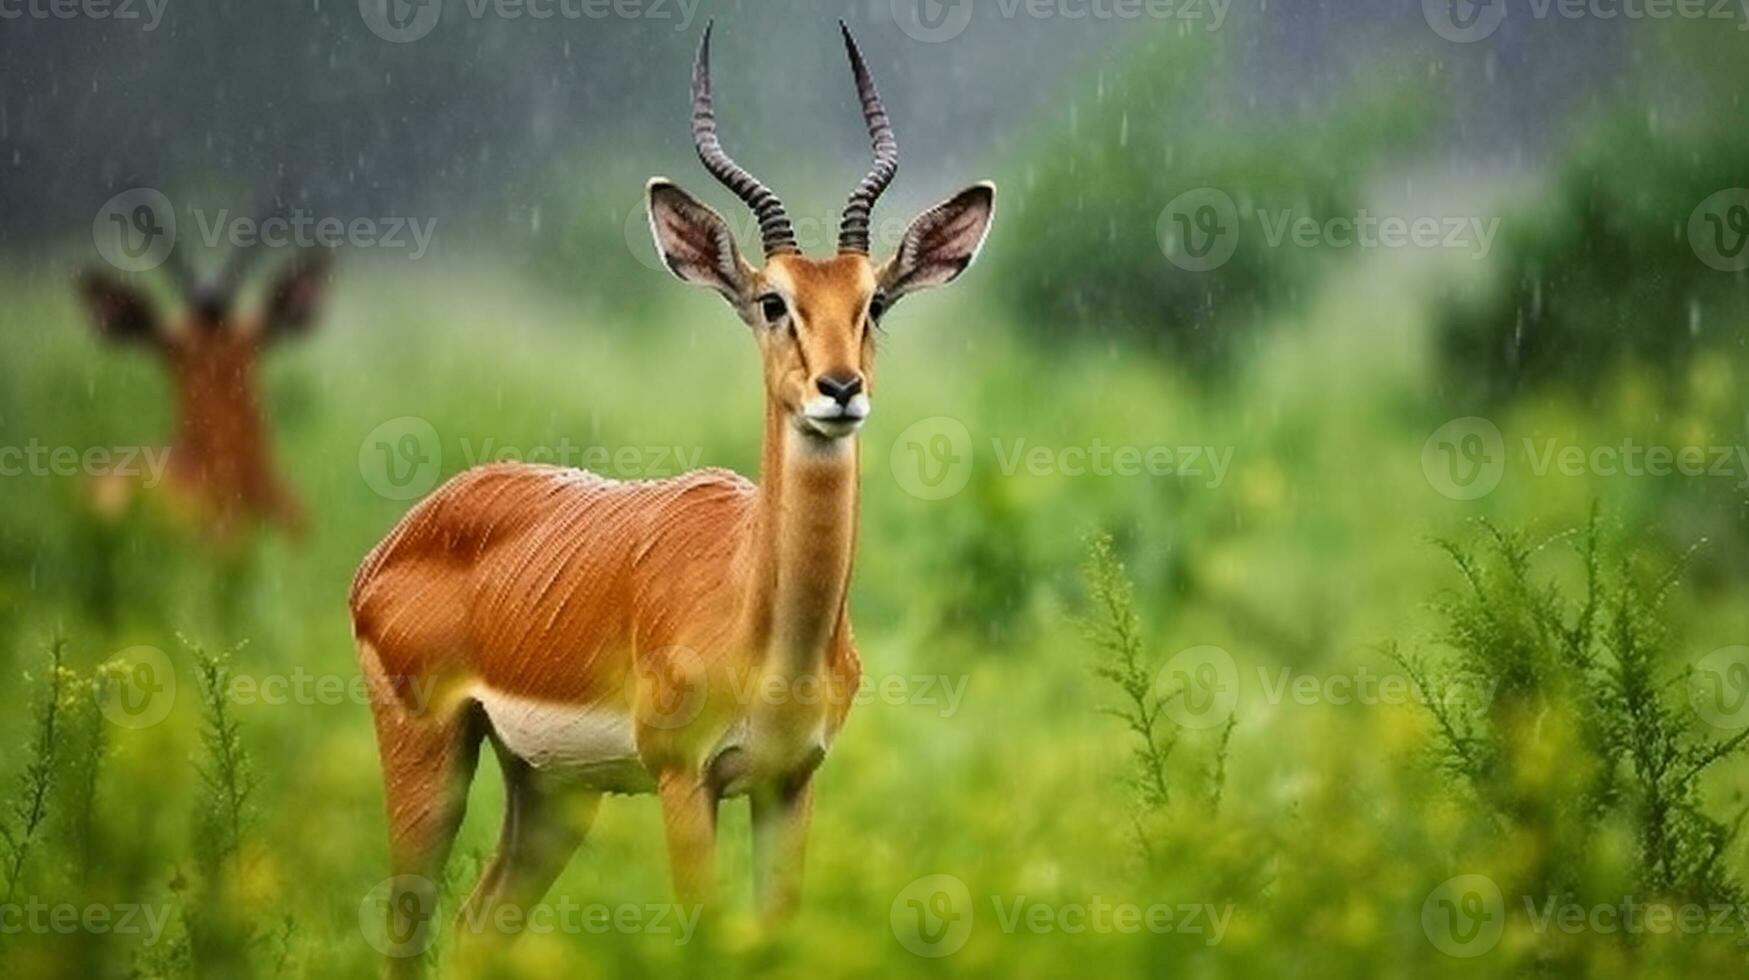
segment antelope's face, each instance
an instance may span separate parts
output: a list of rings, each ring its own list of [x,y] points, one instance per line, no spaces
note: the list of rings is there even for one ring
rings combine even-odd
[[[173,468],[221,514],[237,508],[277,517],[295,531],[299,525],[297,507],[272,470],[256,388],[257,361],[261,350],[269,344],[300,335],[312,328],[330,267],[330,257],[325,252],[305,252],[268,280],[264,300],[257,309],[239,310],[235,301],[242,275],[242,257],[235,254],[215,281],[201,280],[173,253],[172,273],[185,301],[181,312],[165,311],[137,284],[100,269],[85,270],[77,287],[101,338],[149,350],[161,356],[173,388],[176,430],[172,456]]]
[[[710,30],[707,26],[695,69],[693,127],[699,155],[708,170],[754,210],[760,221],[765,264],[756,268],[742,256],[729,226],[719,214],[667,179],[653,178],[647,187],[649,216],[657,248],[669,269],[683,281],[711,288],[724,297],[753,331],[762,353],[768,397],[785,412],[799,432],[828,441],[855,435],[872,410],[874,331],[881,318],[905,294],[952,281],[970,265],[981,247],[993,216],[994,184],[980,182],[922,214],[911,224],[894,256],[878,264],[869,257],[869,217],[873,204],[897,171],[897,147],[888,118],[848,29],[844,37],[874,150],[874,166],[850,197],[841,223],[837,256],[816,260],[802,255],[779,198],[729,158],[718,141],[709,78]]]
[[[761,348],[767,392],[803,431],[825,438],[839,438],[856,432],[870,413],[873,381],[874,325],[883,305],[871,264],[861,255],[843,255],[828,261],[812,261],[799,256],[779,255],[770,260],[749,282],[756,301],[741,313],[753,329]]]

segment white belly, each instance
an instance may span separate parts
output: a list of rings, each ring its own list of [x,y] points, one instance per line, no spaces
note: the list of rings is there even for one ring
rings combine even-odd
[[[643,766],[636,747],[631,715],[615,707],[566,705],[506,694],[481,686],[472,695],[485,711],[496,739],[504,748],[542,774],[570,783],[614,793],[645,793],[655,791],[654,779]],[[823,713],[800,724],[774,724],[772,719],[740,718],[721,734],[703,767],[721,780],[719,788],[725,796],[740,795],[753,783],[815,766],[824,755],[829,741]]]
[[[614,707],[578,706],[534,700],[482,688],[473,693],[483,707],[497,738],[508,751],[543,773],[613,792],[646,792],[653,788],[637,754],[630,715]]]

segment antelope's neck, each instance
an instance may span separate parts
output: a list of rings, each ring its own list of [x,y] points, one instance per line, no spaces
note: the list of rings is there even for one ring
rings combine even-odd
[[[767,402],[759,495],[759,510],[750,600],[755,645],[770,658],[766,668],[794,677],[814,673],[824,664],[829,645],[843,621],[856,544],[858,511],[858,445],[855,437],[827,441],[798,431],[780,406]]]
[[[242,482],[264,478],[267,471],[265,425],[255,393],[256,380],[253,364],[229,358],[215,363],[178,364],[175,369],[176,407],[172,454],[175,465],[189,475],[202,479]]]

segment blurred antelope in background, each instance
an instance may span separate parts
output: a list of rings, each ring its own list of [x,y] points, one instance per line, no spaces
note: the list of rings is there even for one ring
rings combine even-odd
[[[843,210],[836,256],[803,257],[781,200],[727,155],[718,138],[712,99],[707,26],[692,77],[692,134],[704,167],[758,215],[764,266],[747,262],[722,216],[665,178],[647,184],[649,218],[658,249],[674,276],[718,292],[748,327],[764,363],[763,449],[758,483],[711,468],[660,481],[620,482],[575,469],[522,464],[489,465],[466,471],[420,502],[365,559],[354,580],[350,603],[360,663],[371,689],[384,778],[394,872],[389,908],[391,936],[409,937],[428,927],[433,896],[413,893],[438,879],[460,824],[481,741],[490,738],[505,774],[507,803],[498,850],[457,921],[487,923],[502,906],[525,909],[544,895],[584,837],[603,793],[658,794],[675,892],[683,904],[712,900],[718,802],[742,794],[751,799],[757,897],[767,913],[782,913],[798,900],[811,807],[811,779],[844,721],[861,673],[846,605],[857,537],[859,430],[871,411],[875,324],[902,296],[956,279],[978,254],[993,215],[994,185],[976,184],[916,218],[891,258],[877,264],[869,255],[870,209],[897,172],[897,146],[889,119],[849,30],[842,32],[875,159]],[[391,969],[416,973],[416,960],[399,960]]]
[[[271,344],[306,333],[313,325],[332,262],[327,251],[303,250],[271,278],[258,310],[238,312],[238,296],[259,248],[233,250],[215,277],[197,275],[180,245],[172,252],[169,270],[186,308],[167,318],[147,293],[108,271],[90,268],[79,277],[78,292],[104,341],[146,348],[163,359],[173,388],[174,426],[163,486],[147,486],[135,472],[102,474],[93,485],[93,501],[99,513],[112,518],[130,509],[138,496],[151,496],[180,521],[199,527],[218,543],[233,543],[252,526],[267,522],[297,536],[303,530],[303,512],[295,494],[273,466],[270,428],[261,406],[258,375],[260,354]]]

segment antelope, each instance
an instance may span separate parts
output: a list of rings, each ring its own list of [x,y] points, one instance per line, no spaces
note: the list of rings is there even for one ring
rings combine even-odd
[[[719,800],[745,795],[751,802],[757,903],[768,920],[782,917],[798,902],[815,773],[843,723],[861,671],[846,603],[857,540],[859,431],[871,412],[875,324],[905,295],[955,280],[978,255],[993,215],[994,185],[977,183],[918,216],[886,262],[870,258],[870,210],[896,174],[898,144],[856,41],[840,23],[874,161],[842,211],[836,255],[818,260],[803,256],[780,198],[727,155],[719,139],[711,89],[709,25],[699,45],[692,80],[692,136],[704,168],[757,215],[764,266],[745,260],[724,217],[664,177],[647,182],[647,214],[659,254],[676,278],[720,293],[751,331],[764,367],[763,443],[758,484],[723,469],[700,469],[666,480],[619,482],[581,470],[517,463],[480,466],[456,476],[414,507],[365,558],[351,586],[350,606],[360,665],[370,690],[385,786],[393,871],[388,909],[392,937],[425,936],[437,880],[459,827],[482,741],[490,740],[506,779],[506,806],[497,852],[457,916],[457,924],[495,921],[500,907],[524,908],[541,899],[584,838],[604,794],[655,793],[660,803],[673,892],[687,906],[710,907],[715,899],[714,851]]]
[[[173,516],[202,527],[218,542],[235,542],[251,524],[273,523],[295,536],[305,526],[297,497],[273,466],[269,428],[258,395],[258,362],[264,347],[306,333],[313,324],[332,260],[324,251],[302,251],[270,281],[262,308],[246,315],[235,309],[251,252],[233,252],[215,277],[198,276],[176,249],[169,269],[187,308],[180,317],[167,320],[146,293],[105,270],[87,269],[76,286],[101,338],[110,343],[143,347],[163,358],[174,390],[174,426],[161,498]],[[96,478],[92,502],[100,515],[113,518],[130,507],[139,489],[132,474],[111,472]]]

